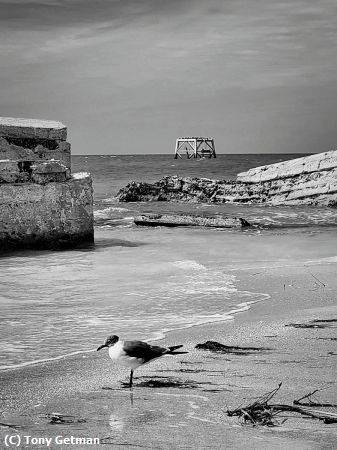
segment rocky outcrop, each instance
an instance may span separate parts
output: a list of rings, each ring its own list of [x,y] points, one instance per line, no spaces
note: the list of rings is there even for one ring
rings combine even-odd
[[[93,195],[91,178],[89,174],[71,174],[70,161],[70,144],[66,142],[67,134],[67,128],[59,122],[26,119],[0,118],[0,251],[16,248],[49,248],[70,247],[83,242],[92,242],[94,237],[93,220]]]
[[[247,172],[238,174],[236,181],[215,180],[203,178],[197,178],[170,176],[165,177],[155,183],[131,182],[117,194],[117,199],[123,202],[148,201],[152,200],[161,201],[169,201],[176,200],[181,201],[225,203],[262,203],[270,205],[295,205],[299,204],[337,206],[337,151],[332,151],[252,169]]]
[[[337,151],[331,151],[329,152],[321,153],[273,164],[250,169],[246,172],[240,173],[237,176],[237,180],[246,183],[253,183],[271,181],[290,178],[302,175],[311,174],[315,172],[325,172],[337,168]]]
[[[209,217],[190,215],[168,214],[143,214],[145,215],[138,216],[134,218],[134,222],[136,225],[149,226],[164,226],[168,227],[187,226],[215,227],[218,228],[241,228],[250,226],[249,222],[242,218],[218,216],[214,217]]]

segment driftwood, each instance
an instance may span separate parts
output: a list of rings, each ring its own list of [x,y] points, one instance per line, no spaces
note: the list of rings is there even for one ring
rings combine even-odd
[[[298,403],[294,405],[282,404],[269,404],[270,400],[274,397],[281,387],[282,383],[280,383],[277,388],[270,392],[265,394],[254,401],[252,404],[232,410],[227,410],[227,416],[237,416],[241,418],[244,423],[250,423],[254,426],[258,425],[269,426],[275,426],[279,424],[277,420],[278,417],[281,412],[287,412],[296,413],[316,419],[321,420],[327,424],[337,423],[337,414],[335,413],[321,411],[302,406]],[[308,394],[297,401],[298,402],[308,397],[317,391]]]
[[[164,226],[168,227],[187,226],[200,226],[204,227],[227,228],[237,228],[248,227],[250,226],[249,222],[241,218],[216,216],[218,217],[209,217],[189,215],[171,214],[144,214],[134,218],[134,222],[136,225],[151,226]]]
[[[320,407],[337,407],[337,404],[319,402],[312,400],[312,396],[317,393],[321,391],[321,389],[317,389],[309,393],[298,399],[293,401],[294,406],[295,405],[313,407],[311,406]],[[308,399],[308,402],[303,402],[304,399]]]
[[[292,323],[284,325],[287,327],[304,328],[333,328],[337,327],[337,319],[314,319],[310,321],[302,323]]]
[[[229,346],[219,343],[215,341],[206,341],[205,343],[196,345],[195,348],[201,350],[206,350],[214,352],[229,353],[239,355],[247,355],[251,353],[252,352],[258,351],[271,350],[270,349],[262,347],[247,347],[233,346]]]

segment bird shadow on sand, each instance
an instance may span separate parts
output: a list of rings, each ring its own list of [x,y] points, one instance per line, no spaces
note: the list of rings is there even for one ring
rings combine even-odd
[[[155,376],[150,378],[148,377],[140,377],[139,380],[141,379],[144,381],[139,381],[137,384],[138,387],[161,388],[168,388],[189,389],[196,389],[201,387],[205,385],[213,385],[212,381],[198,381],[198,382],[191,380],[182,380],[177,378],[171,377],[159,376]]]
[[[169,377],[170,378],[157,376],[149,379],[145,378],[144,380],[137,383],[138,387],[161,388],[169,388],[190,389],[194,389],[198,387],[196,383],[190,380],[181,380]]]
[[[212,382],[197,382],[190,380],[182,380],[177,378],[169,377],[154,376],[150,378],[148,377],[139,377],[135,383],[133,387],[138,388],[138,387],[159,388],[168,388],[191,389],[195,389],[204,385],[212,385]],[[121,382],[121,389],[130,389],[130,386],[128,382]],[[104,390],[119,390],[120,388],[109,387],[104,385],[102,388]]]

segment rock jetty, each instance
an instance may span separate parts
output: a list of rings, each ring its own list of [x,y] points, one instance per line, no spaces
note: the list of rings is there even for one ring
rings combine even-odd
[[[143,214],[145,215],[138,216],[134,218],[134,222],[136,225],[151,226],[164,226],[168,227],[187,226],[200,226],[205,227],[228,228],[241,228],[250,226],[249,222],[242,218],[217,216],[215,217],[209,217],[189,215],[170,214]]]
[[[60,122],[30,119],[0,118],[0,251],[17,248],[58,248],[70,247],[83,242],[93,242],[94,237],[93,218],[93,194],[91,177],[88,173],[76,174],[71,174],[70,153],[70,145],[67,141],[67,128]]]
[[[119,202],[156,201],[178,201],[222,203],[256,203],[272,205],[316,205],[337,206],[337,151],[331,151],[255,168],[243,173],[238,174],[236,181],[217,180],[202,178],[167,176],[154,183],[138,182],[132,181],[116,195]]]

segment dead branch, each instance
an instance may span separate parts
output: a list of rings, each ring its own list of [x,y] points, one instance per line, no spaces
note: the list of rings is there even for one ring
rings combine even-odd
[[[327,286],[322,282],[322,281],[317,278],[319,277],[317,277],[309,271],[310,275],[318,282],[317,284],[322,286],[325,287]]]
[[[258,401],[261,403],[267,404],[276,394],[280,389],[282,385],[282,381],[281,384],[280,382],[277,388],[275,388],[275,389],[259,398]]]
[[[293,404],[296,405],[301,405],[301,400],[306,399],[308,398],[310,403],[311,403],[311,396],[315,394],[315,393],[320,391],[320,389],[318,389],[314,390],[315,391],[309,393],[298,399],[293,401]]]
[[[286,411],[299,413],[302,415],[308,416],[321,420],[325,423],[337,423],[337,414],[335,413],[326,412],[318,410],[314,410],[307,408],[297,406],[287,405],[275,404],[277,405],[268,405],[276,411]]]
[[[318,402],[312,400],[312,396],[316,393],[321,391],[323,389],[317,389],[313,391],[298,399],[293,401],[293,405],[313,407],[311,406],[320,407],[337,407],[337,404],[328,403]],[[306,399],[310,400],[307,402],[303,402],[301,401],[305,399]]]
[[[250,423],[254,426],[259,425],[270,426],[274,426],[278,424],[276,418],[279,413],[286,412],[296,413],[316,419],[321,420],[326,424],[337,423],[337,413],[326,412],[305,407],[300,403],[303,399],[311,397],[315,393],[319,391],[318,389],[294,401],[294,405],[280,404],[269,404],[270,400],[274,397],[281,387],[283,383],[279,383],[278,387],[258,398],[252,403],[244,407],[240,407],[233,410],[227,410],[227,416],[237,416],[243,419],[244,423]],[[314,406],[312,402],[309,406]]]

